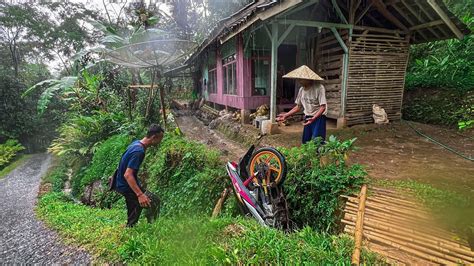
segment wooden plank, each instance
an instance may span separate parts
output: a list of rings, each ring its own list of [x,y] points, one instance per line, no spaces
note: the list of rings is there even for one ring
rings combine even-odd
[[[431,27],[439,25],[444,24],[444,21],[442,20],[436,20],[434,21],[430,21],[432,22],[425,23],[410,27],[409,29],[410,31],[414,31]]]
[[[373,27],[365,26],[354,26],[354,29],[359,30],[365,31],[366,30],[383,33],[395,34],[399,34],[401,33],[405,34],[409,32],[405,31],[397,30],[392,30],[384,28]]]
[[[320,42],[324,45],[325,44],[332,41],[336,40],[337,41],[334,35],[332,34],[328,35],[327,37],[321,38]],[[346,30],[344,33],[340,33],[341,37],[342,38],[346,40],[348,39],[348,33]]]
[[[321,71],[320,75],[325,76],[331,76],[340,75],[342,70],[340,69],[335,69],[337,70],[325,71]]]
[[[405,38],[403,37],[398,36],[394,35],[378,34],[352,34],[352,37],[359,38],[357,37],[374,38],[379,38],[392,40],[405,40]]]

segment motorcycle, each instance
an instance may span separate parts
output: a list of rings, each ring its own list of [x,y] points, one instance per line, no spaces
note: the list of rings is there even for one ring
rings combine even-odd
[[[261,148],[255,151],[255,147],[253,144],[238,163],[229,161],[226,165],[227,172],[232,182],[232,186],[240,208],[244,214],[253,216],[261,225],[280,229],[285,231],[290,229],[290,223],[287,204],[283,189],[283,184],[286,177],[287,168],[284,156],[278,150],[269,147]]]

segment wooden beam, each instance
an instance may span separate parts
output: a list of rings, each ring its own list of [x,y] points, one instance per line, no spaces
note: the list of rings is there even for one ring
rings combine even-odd
[[[269,37],[270,40],[272,40],[272,34],[268,28],[268,27],[266,24],[262,27],[264,28],[266,32],[268,37]]]
[[[365,26],[354,26],[354,29],[359,30],[366,30],[378,32],[383,33],[396,34],[394,35],[401,33],[409,33],[407,32],[398,30],[394,30],[382,28],[373,27]]]
[[[376,26],[380,27],[381,28],[385,28],[385,25],[384,25],[379,21],[371,15],[369,14],[365,15],[373,22],[377,25]]]
[[[306,8],[312,5],[320,2],[320,0],[310,0],[303,4],[295,7],[289,10],[285,11],[280,14],[277,15],[276,18],[279,18],[290,15]]]
[[[442,24],[444,24],[444,21],[442,20],[435,20],[437,21],[433,21],[426,23],[417,25],[409,28],[410,31],[415,31],[417,30],[426,28],[436,26]]]
[[[335,36],[335,37],[344,51],[344,53],[348,53],[348,48],[336,29],[336,28],[332,27],[334,28],[331,28],[331,30]]]
[[[276,102],[277,80],[277,71],[278,49],[278,26],[277,22],[272,24],[271,49],[271,84],[270,107],[270,117],[271,123],[275,123],[276,121]]]
[[[349,22],[350,24],[354,24],[355,16],[356,12],[358,9],[361,3],[361,0],[352,0],[354,1],[350,1],[349,16]]]
[[[283,32],[282,37],[281,35],[278,39],[278,45],[280,45],[292,30],[293,30],[295,26],[296,25],[292,24],[284,31],[286,32]]]
[[[390,6],[395,9],[395,11],[399,13],[399,15],[403,17],[410,25],[414,26],[418,23],[416,23],[407,16],[403,10],[402,10],[398,7],[396,3],[394,3]],[[420,34],[420,35],[426,40],[430,39],[421,31],[420,31],[416,33]],[[397,3],[399,2],[398,0]]]
[[[432,17],[430,13],[425,10],[420,2],[421,1],[415,0],[415,2],[419,7],[420,9],[430,21],[432,21],[434,20],[433,15]],[[437,38],[442,38],[442,36],[440,36],[438,32],[437,32],[432,28],[428,28],[428,30],[434,34]],[[450,34],[445,31],[443,31],[444,35],[449,36],[449,35]]]
[[[336,12],[343,23],[348,24],[347,20],[339,7],[339,5],[338,5],[336,0],[331,0],[333,6],[336,11]]]
[[[430,21],[434,21],[436,19],[430,14],[432,13],[428,12],[427,11],[423,6],[423,5],[419,0],[415,0],[415,1],[418,5],[424,14],[428,17]],[[450,35],[448,31],[441,27],[439,27],[439,29],[447,38]],[[424,2],[426,2],[425,0]]]
[[[372,0],[373,5],[376,7],[376,8],[382,15],[396,26],[401,29],[408,31],[408,28],[402,23],[391,13],[390,12],[385,5],[382,0]]]
[[[353,25],[346,24],[342,24],[325,22],[313,21],[293,20],[289,20],[285,19],[285,20],[281,19],[277,20],[279,24],[288,25],[294,24],[296,26],[310,27],[323,28],[336,28],[349,29],[353,28]]]
[[[358,16],[355,20],[354,23],[354,25],[358,23],[362,18],[372,7],[373,3],[371,1]]]
[[[428,2],[431,6],[446,24],[448,26],[458,39],[462,40],[464,37],[464,35],[451,20],[449,17],[441,8],[436,2],[432,0],[428,0]]]

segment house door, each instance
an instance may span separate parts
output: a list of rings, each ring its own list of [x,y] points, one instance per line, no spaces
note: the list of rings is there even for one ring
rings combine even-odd
[[[295,80],[291,79],[283,79],[282,76],[296,68],[297,46],[295,45],[287,45],[283,44],[279,46],[278,53],[277,76],[277,104],[290,104],[294,103],[295,97]]]

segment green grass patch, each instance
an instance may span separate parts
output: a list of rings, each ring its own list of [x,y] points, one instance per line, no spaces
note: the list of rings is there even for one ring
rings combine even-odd
[[[19,166],[24,162],[32,156],[30,155],[20,155],[16,159],[1,170],[0,171],[0,179],[4,178],[7,175],[12,171]]]
[[[38,216],[55,229],[71,244],[83,246],[96,256],[96,262],[123,262],[129,264],[197,265],[246,264],[265,264],[269,262],[277,264],[349,264],[353,245],[351,238],[345,235],[335,236],[319,233],[308,227],[294,233],[286,234],[277,230],[262,227],[252,220],[243,218],[222,217],[214,220],[202,215],[173,217],[162,217],[152,224],[147,224],[143,218],[136,227],[130,229],[121,227],[125,220],[125,206],[109,209],[92,208],[72,202],[61,193],[50,193],[40,198],[37,210]],[[380,261],[375,255],[364,252],[362,258],[365,263],[375,263]]]

